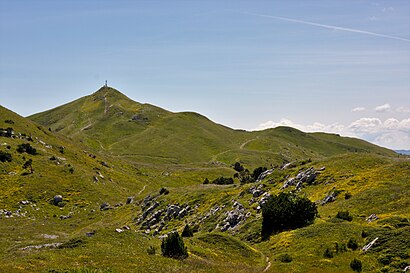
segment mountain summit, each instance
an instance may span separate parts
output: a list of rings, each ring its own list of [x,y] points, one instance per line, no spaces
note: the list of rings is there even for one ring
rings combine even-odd
[[[260,160],[281,163],[295,157],[300,158],[319,157],[350,152],[369,152],[389,155],[393,155],[392,151],[379,147],[358,139],[340,137],[336,135],[319,133],[311,134],[304,133],[292,128],[283,127],[255,132],[248,132],[241,130],[235,130],[215,123],[200,114],[189,112],[174,113],[152,105],[135,102],[117,90],[111,87],[103,86],[94,93],[53,109],[30,116],[32,120],[63,134],[77,141],[81,141],[97,150],[107,151],[113,154],[132,158],[136,161],[171,163],[185,163],[221,161],[227,163],[232,163],[240,158],[251,165]]]

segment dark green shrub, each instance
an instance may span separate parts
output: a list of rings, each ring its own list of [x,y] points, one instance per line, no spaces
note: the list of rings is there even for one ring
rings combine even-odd
[[[169,194],[169,190],[164,187],[162,187],[159,192],[160,195],[163,195],[161,194],[165,195]]]
[[[327,258],[333,258],[334,255],[332,250],[328,247],[329,248],[326,248],[323,254],[324,257]]]
[[[354,216],[350,215],[349,211],[345,210],[347,211],[339,211],[336,216],[336,218],[349,221],[352,221],[353,217]]]
[[[188,224],[186,224],[181,234],[182,237],[193,237],[193,231]]]
[[[12,156],[11,154],[6,152],[0,151],[0,162],[11,162],[12,160]]]
[[[162,255],[166,257],[181,259],[188,257],[188,254],[187,249],[184,244],[182,237],[177,233],[179,232],[172,232],[165,238],[162,241],[161,247]]]
[[[210,183],[208,178],[205,178],[204,182],[202,183],[205,184],[209,184]]]
[[[352,194],[348,192],[345,193],[345,198],[346,200],[351,198],[352,196]]]
[[[350,266],[353,271],[361,272],[362,270],[362,262],[359,260],[355,258],[351,261]]]
[[[238,172],[240,172],[244,171],[244,167],[238,162],[237,161],[234,165],[233,169]]]
[[[14,121],[12,120],[5,120],[4,122],[8,124],[14,124]]]
[[[262,230],[261,234],[263,239],[267,239],[273,232],[277,232],[289,229],[294,229],[308,225],[312,223],[317,215],[318,214],[316,204],[305,197],[300,197],[292,193],[286,193],[282,192],[277,195],[271,195],[262,207]]]
[[[252,178],[256,181],[260,174],[266,171],[268,169],[265,167],[258,167],[254,169],[252,174],[251,175]]]
[[[350,238],[347,244],[347,247],[353,250],[356,250],[358,248],[358,244],[356,240],[357,239],[351,238]]]
[[[292,258],[289,254],[284,254],[280,256],[279,259],[282,263],[288,263],[292,262],[293,259]]]
[[[366,230],[362,230],[361,235],[362,238],[366,238],[368,236],[368,232]]]
[[[212,181],[212,184],[225,185],[229,184],[233,184],[234,182],[233,178],[230,178],[220,177]]]
[[[24,163],[22,167],[24,168],[22,169],[29,169],[31,174],[32,173],[33,173],[32,163],[32,159],[27,160],[25,163]]]
[[[385,265],[389,265],[392,261],[393,257],[392,255],[385,255],[381,257],[377,260],[382,264]]]
[[[30,143],[25,143],[18,145],[17,152],[21,153],[25,153],[24,152],[32,155],[36,155],[37,153],[36,149],[29,144]]]

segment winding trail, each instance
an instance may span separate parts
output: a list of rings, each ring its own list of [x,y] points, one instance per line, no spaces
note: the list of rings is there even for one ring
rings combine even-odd
[[[269,257],[266,257],[267,266],[265,268],[262,272],[267,272],[271,266],[271,261],[270,263]]]
[[[147,185],[145,184],[142,189],[138,192],[138,195],[140,195],[145,189]]]
[[[245,146],[249,143],[259,138],[260,137],[258,137],[248,140],[241,144],[240,148],[241,150],[244,149]]]

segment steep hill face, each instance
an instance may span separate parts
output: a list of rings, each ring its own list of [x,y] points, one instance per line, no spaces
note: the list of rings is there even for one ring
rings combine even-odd
[[[77,141],[81,141],[96,150],[127,158],[139,162],[164,163],[182,163],[222,161],[228,164],[240,160],[252,166],[257,165],[260,161],[280,163],[296,159],[317,158],[349,152],[355,152],[376,153],[389,156],[394,156],[394,152],[368,143],[364,141],[327,134],[307,134],[292,128],[283,127],[257,132],[248,132],[241,130],[234,130],[215,123],[203,116],[192,112],[175,113],[147,104],[143,104],[133,101],[111,87],[102,87],[97,92],[51,110],[36,114],[28,117],[34,121],[54,131],[59,132]]]
[[[51,132],[47,129],[0,106],[0,145],[0,151],[3,159],[0,163],[0,206],[4,209],[11,209],[21,201],[27,200],[33,203],[45,205],[48,210],[67,214],[67,208],[82,207],[115,200],[121,196],[123,200],[132,193],[141,189],[143,185],[134,175],[135,170],[120,159],[113,160],[107,156],[94,154],[85,146],[71,141],[58,134]],[[49,203],[55,195],[62,195],[65,201],[69,202],[66,208],[60,209],[54,206],[50,206]]]

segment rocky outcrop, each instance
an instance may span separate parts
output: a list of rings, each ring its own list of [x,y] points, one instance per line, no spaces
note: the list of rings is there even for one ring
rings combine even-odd
[[[250,213],[246,213],[246,212],[242,204],[237,201],[233,201],[233,203],[232,210],[226,212],[225,214],[225,218],[219,223],[218,223],[216,228],[221,230],[222,232],[236,228],[239,224],[246,220],[246,218],[250,216]]]
[[[305,184],[311,185],[315,181],[318,174],[318,172],[312,167],[305,170],[301,170],[294,178],[290,178],[284,182],[284,183],[281,188],[281,189],[285,189],[291,186],[295,186],[295,190],[300,190],[303,186]]]

